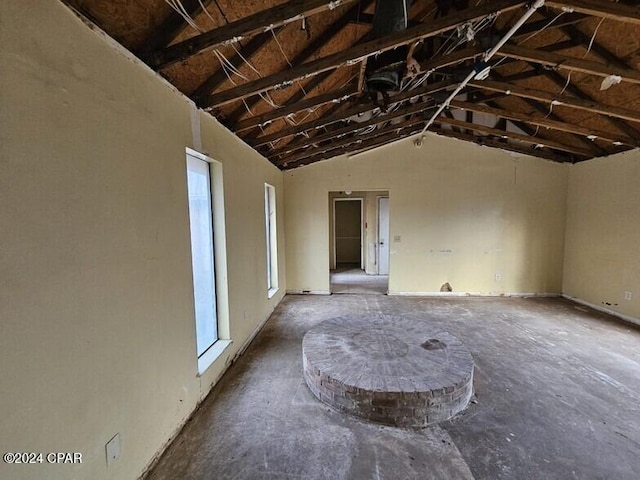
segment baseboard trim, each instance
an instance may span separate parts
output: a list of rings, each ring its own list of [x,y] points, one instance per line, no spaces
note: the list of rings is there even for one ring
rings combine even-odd
[[[143,470],[137,480],[143,480],[146,475],[154,468],[159,460],[171,444],[180,433],[191,418],[198,410],[203,402],[212,391],[215,386],[222,378],[231,366],[246,350],[257,335],[262,329],[270,318],[274,311],[284,298],[284,295],[274,306],[271,312],[256,327],[248,338],[232,358],[226,361],[223,369],[210,385],[206,393],[202,394],[192,410],[185,416],[175,429],[168,439],[154,455]]]
[[[331,293],[330,291],[326,290],[287,290],[286,293],[288,295],[330,295]]]
[[[258,334],[263,328],[273,313],[273,312],[277,306],[283,300],[281,299],[271,312],[258,324],[247,339],[242,345],[239,349],[234,356],[232,361],[229,363],[233,363],[239,356],[243,355],[246,350]]]
[[[577,297],[574,297],[567,294],[562,294],[562,297],[566,299],[579,304],[584,305],[598,311],[611,315],[620,319],[624,321],[635,325],[640,326],[640,319],[606,308],[596,304],[593,304]]]
[[[506,293],[492,292],[393,292],[389,291],[388,296],[407,296],[430,297],[560,297],[561,293],[548,293],[526,292],[510,292]]]

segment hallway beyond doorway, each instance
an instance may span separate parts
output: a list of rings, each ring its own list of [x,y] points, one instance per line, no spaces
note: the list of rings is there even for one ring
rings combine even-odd
[[[343,263],[339,263],[336,269],[330,271],[330,283],[331,293],[336,294],[387,294],[388,288],[388,275],[368,275],[362,270],[358,264]]]

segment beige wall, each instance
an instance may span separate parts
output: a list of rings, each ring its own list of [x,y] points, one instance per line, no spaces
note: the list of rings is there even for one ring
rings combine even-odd
[[[329,191],[390,190],[391,236],[401,240],[392,244],[390,290],[397,293],[435,292],[446,281],[458,292],[495,293],[527,292],[552,293],[561,292],[567,182],[569,178],[565,292],[596,304],[619,303],[610,309],[640,317],[639,267],[636,252],[639,243],[638,152],[618,157],[613,169],[597,160],[571,168],[429,135],[423,150],[406,141],[352,158],[340,158],[288,172],[284,175],[208,116],[199,112],[202,150],[224,165],[230,333],[234,343],[202,377],[196,376],[196,367],[184,147],[194,147],[190,103],[150,71],[81,23],[60,2],[0,1],[0,60],[4,66],[0,81],[0,263],[0,451],[82,452],[82,465],[0,466],[0,479],[135,478],[193,410],[238,351],[281,299],[284,289],[329,292]],[[264,181],[276,186],[278,209],[280,293],[267,300],[264,209]],[[122,437],[122,457],[107,470],[103,445],[118,431]],[[624,304],[619,295],[632,290],[633,300]],[[284,219],[287,239],[285,278]]]
[[[419,293],[438,292],[443,283],[449,282],[455,292],[492,294],[507,293],[561,293],[567,176],[568,167],[525,156],[516,157],[504,152],[429,134],[423,148],[419,149],[407,140],[350,158],[343,157],[285,172],[285,201],[287,252],[287,287],[289,291],[327,292],[329,288],[329,219],[326,199],[329,191],[389,190],[391,251],[390,264],[390,293]],[[495,281],[495,274],[501,275],[501,280]],[[392,240],[397,236],[401,237],[399,243]]]
[[[282,292],[267,300],[264,205],[264,181],[276,186],[279,209],[283,209],[283,174],[206,115],[200,114],[203,150],[223,164],[225,194],[230,327],[233,344],[201,378],[197,376],[184,147],[193,147],[189,102],[158,77],[86,26],[59,2],[13,1],[0,2],[0,60],[4,68],[0,77],[0,377],[0,451],[82,452],[82,465],[0,465],[0,479],[135,479],[207,392],[230,359],[282,298]],[[122,457],[107,470],[104,445],[118,431],[122,438]],[[284,284],[283,212],[279,212],[280,286]]]
[[[574,165],[570,168],[566,230],[564,293],[599,307],[630,317],[640,324],[640,150],[635,150],[606,158],[593,160]],[[624,295],[627,291],[632,293],[632,300],[625,300]]]

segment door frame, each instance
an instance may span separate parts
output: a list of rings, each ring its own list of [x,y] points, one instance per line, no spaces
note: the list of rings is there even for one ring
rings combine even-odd
[[[389,195],[380,195],[376,197],[376,224],[377,222],[376,229],[376,270],[378,275],[382,275],[380,272],[380,206],[380,199],[386,198],[389,202]],[[390,264],[390,246],[391,241],[389,237],[387,240],[388,244],[388,251],[389,255],[388,262]],[[390,234],[390,207],[388,210],[388,217],[387,221]],[[384,275],[389,275],[388,273]],[[389,266],[390,271],[390,265]]]
[[[364,198],[360,197],[340,197],[338,198],[333,198],[332,218],[333,232],[333,264],[334,268],[337,268],[336,229],[336,203],[339,201],[360,201],[360,268],[364,270],[364,256],[363,252],[364,236]]]

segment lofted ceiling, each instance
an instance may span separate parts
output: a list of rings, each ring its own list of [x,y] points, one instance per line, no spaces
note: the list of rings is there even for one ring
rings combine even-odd
[[[640,146],[640,7],[636,0],[551,0],[532,2],[508,0],[122,0],[63,0],[69,7],[105,31],[281,169],[289,169],[352,152],[363,151],[413,135],[418,145],[424,131],[560,162],[577,162],[634,148]]]

